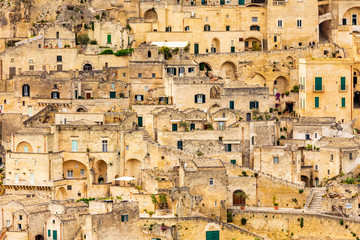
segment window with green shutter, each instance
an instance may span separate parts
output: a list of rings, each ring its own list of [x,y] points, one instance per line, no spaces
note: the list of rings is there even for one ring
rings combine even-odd
[[[230,161],[232,165],[233,163],[235,165],[236,164],[236,160],[232,160]]]
[[[315,91],[322,91],[322,77],[316,77],[315,80]]]
[[[342,98],[341,101],[341,107],[346,107],[346,98]]]
[[[229,106],[230,109],[234,109],[234,101],[230,101]]]
[[[239,0],[238,3],[240,5],[244,5],[245,4],[245,0]]]
[[[143,127],[143,117],[138,117],[138,125],[139,127]]]
[[[107,43],[110,44],[111,44],[111,34],[108,34],[107,37]]]
[[[110,92],[110,98],[116,98],[116,92]]]
[[[177,143],[177,147],[179,150],[183,150],[183,142],[182,141],[178,141]]]
[[[172,124],[172,131],[177,131],[178,127],[179,126],[175,123],[176,124]]]
[[[231,46],[231,52],[235,52],[235,46]]]
[[[121,222],[128,222],[128,215],[121,215]]]
[[[341,89],[342,91],[346,90],[346,78],[345,77],[341,77]]]
[[[51,237],[51,230],[48,230],[48,237]]]
[[[220,236],[219,231],[206,231],[206,240],[219,240],[220,238]]]
[[[195,130],[195,123],[191,123],[190,126],[190,130]]]
[[[319,97],[315,97],[315,108],[319,108]]]
[[[194,54],[199,54],[199,45],[200,44],[196,43],[194,45]]]
[[[57,231],[55,230],[53,230],[53,240],[57,240],[58,239],[57,236]]]

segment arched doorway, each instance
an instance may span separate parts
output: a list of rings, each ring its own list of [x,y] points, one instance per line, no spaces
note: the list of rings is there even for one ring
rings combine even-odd
[[[67,195],[66,191],[64,187],[61,187],[57,190],[56,195],[56,200],[65,200],[67,199]]]
[[[126,161],[125,168],[125,175],[128,176],[133,177],[139,179],[140,177],[140,172],[141,162],[137,159],[130,159]]]
[[[222,64],[220,68],[220,77],[224,78],[225,79],[236,80],[236,73],[237,69],[235,64],[232,62],[227,61]]]
[[[233,197],[233,206],[245,206],[246,204],[246,194],[241,190],[236,190],[235,192],[234,190]]]
[[[98,160],[95,164],[95,182],[98,183],[102,184],[103,183],[107,183],[107,166],[106,162],[102,160]]]
[[[210,93],[210,98],[213,99],[220,99],[220,87],[218,86],[213,86],[212,88],[211,86]]]
[[[214,38],[211,43],[211,53],[221,52],[220,51],[220,43],[219,39],[215,38]]]
[[[81,106],[82,107],[77,108],[76,112],[87,112],[86,108]]]
[[[158,16],[155,10],[151,9],[149,10],[147,10],[144,15],[145,21],[146,22],[154,22],[158,20]]]
[[[354,94],[353,100],[353,104],[354,108],[358,109],[359,107],[360,109],[360,93],[359,91],[355,91]]]
[[[245,50],[250,51],[260,51],[261,49],[261,44],[260,40],[257,39],[252,37],[253,38],[246,38],[244,44],[245,42]]]
[[[304,182],[306,187],[310,187],[311,185],[310,186],[310,181],[309,177],[305,176],[306,175],[301,175],[301,181]]]
[[[288,87],[287,80],[285,77],[281,76],[280,76],[276,78],[274,82],[274,95],[276,95],[276,93],[285,93]]]
[[[84,71],[91,71],[92,69],[92,65],[88,63],[84,65],[83,68]]]
[[[205,62],[200,62],[199,65],[199,69],[200,71],[211,72],[212,70],[211,66],[209,66],[211,65]]]
[[[37,235],[35,238],[35,240],[44,240],[44,237],[41,235]]]
[[[31,146],[28,142],[24,141],[23,141],[19,143],[16,148],[16,152],[31,152],[29,153],[33,152],[33,150]]]
[[[317,177],[313,180],[315,180],[315,187],[319,187],[320,185],[319,179]]]

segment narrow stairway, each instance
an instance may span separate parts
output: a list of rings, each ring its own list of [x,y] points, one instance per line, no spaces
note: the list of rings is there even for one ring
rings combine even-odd
[[[326,188],[314,188],[314,194],[309,206],[309,210],[313,211],[320,212],[322,211],[321,206],[322,197],[326,192]]]

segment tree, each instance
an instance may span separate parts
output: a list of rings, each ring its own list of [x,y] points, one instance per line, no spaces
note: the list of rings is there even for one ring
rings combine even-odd
[[[87,33],[81,33],[77,35],[77,42],[82,45],[87,45],[90,41],[90,39]]]

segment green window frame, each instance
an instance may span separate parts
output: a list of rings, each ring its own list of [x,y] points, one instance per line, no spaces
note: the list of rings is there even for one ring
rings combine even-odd
[[[48,229],[48,237],[51,237],[51,231],[52,230]]]
[[[200,44],[196,43],[194,45],[194,54],[199,54],[199,45]]]
[[[235,164],[234,165],[236,164],[236,160],[232,159],[234,160],[230,160],[231,164]]]
[[[219,231],[206,231],[206,240],[218,240],[220,239],[220,235]]]
[[[226,26],[226,31],[230,31],[230,26]]]
[[[111,40],[111,34],[108,34],[107,37],[107,44],[111,44],[112,43]]]
[[[341,101],[341,107],[344,107],[342,108],[346,107],[346,98],[342,98]]]
[[[235,46],[231,46],[231,52],[235,52]]]
[[[322,77],[315,77],[315,91],[322,91]]]
[[[191,123],[190,126],[190,130],[195,130],[195,123]]]
[[[234,109],[234,101],[230,101],[229,103],[229,107],[230,109]]]
[[[116,92],[110,92],[110,98],[116,98]]]
[[[121,222],[128,222],[129,217],[128,216],[127,214],[123,214],[125,215],[121,215]]]
[[[239,0],[238,3],[240,5],[245,5],[245,0]]]
[[[178,130],[178,126],[177,123],[173,123],[172,126],[172,131],[177,131]]]
[[[138,127],[143,127],[143,117],[138,117]]]
[[[53,230],[53,238],[51,239],[55,240],[59,239],[57,237],[57,230]]]
[[[182,150],[183,150],[183,141],[177,141],[177,149]]]
[[[341,89],[342,91],[346,90],[346,78],[345,77],[341,77]]]
[[[315,108],[319,108],[319,97],[315,97]]]

